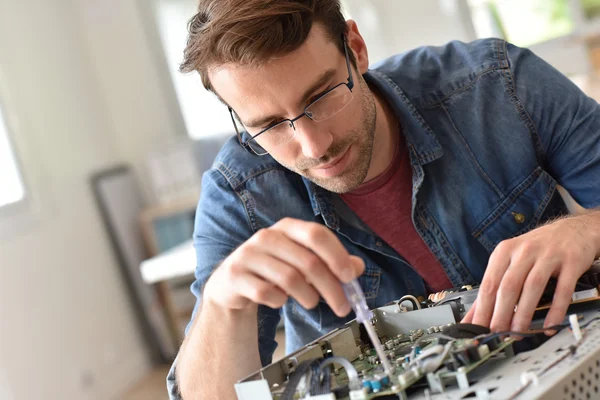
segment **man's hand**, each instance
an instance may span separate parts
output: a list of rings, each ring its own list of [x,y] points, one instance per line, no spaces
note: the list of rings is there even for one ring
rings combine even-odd
[[[314,308],[318,304],[319,296],[323,297],[338,316],[346,316],[351,309],[342,289],[341,282],[349,282],[364,272],[364,262],[358,257],[349,255],[335,234],[323,225],[287,218],[280,221],[271,227],[258,232],[231,254],[216,270],[205,285],[203,299],[226,309],[238,310],[250,308],[259,303],[274,308],[280,308],[291,295],[306,309]]]
[[[598,240],[600,229],[597,212],[585,215],[558,220],[518,237],[501,242],[492,253],[480,287],[477,299],[463,321],[490,327],[494,331],[523,331],[528,329],[537,306],[550,277],[557,277],[557,285],[552,304],[545,321],[544,328],[562,323],[571,300],[578,279],[591,266],[599,251]]]

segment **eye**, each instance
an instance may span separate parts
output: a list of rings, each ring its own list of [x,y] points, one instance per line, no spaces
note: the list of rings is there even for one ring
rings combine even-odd
[[[330,90],[329,86],[328,88],[327,88],[323,91],[318,94],[317,94],[313,96],[307,101],[307,105],[312,103],[318,99]]]
[[[284,120],[282,118],[281,120],[277,120],[270,122],[261,128],[261,130],[265,130],[271,128],[280,123]]]

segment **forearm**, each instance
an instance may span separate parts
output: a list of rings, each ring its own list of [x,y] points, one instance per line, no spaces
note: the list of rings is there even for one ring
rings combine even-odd
[[[180,350],[178,363],[176,371],[177,379],[183,400],[227,398],[235,399],[234,383],[253,372],[261,368],[258,346],[257,314],[256,307],[242,311],[224,311],[209,303],[205,302]]]

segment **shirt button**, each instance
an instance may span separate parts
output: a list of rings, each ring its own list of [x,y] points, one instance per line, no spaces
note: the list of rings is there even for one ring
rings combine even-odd
[[[521,224],[526,221],[524,220],[526,219],[524,214],[515,212],[511,212],[512,215],[516,223]]]
[[[383,244],[381,241],[377,241],[376,244],[376,246],[380,247],[384,245]]]

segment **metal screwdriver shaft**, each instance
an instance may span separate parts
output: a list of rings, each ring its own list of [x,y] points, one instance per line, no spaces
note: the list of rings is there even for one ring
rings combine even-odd
[[[384,351],[384,350],[371,322],[372,316],[372,311],[368,308],[364,294],[357,279],[355,279],[350,282],[342,285],[344,292],[350,304],[356,315],[356,320],[364,325],[386,374],[390,377],[393,371],[392,367]]]

